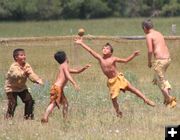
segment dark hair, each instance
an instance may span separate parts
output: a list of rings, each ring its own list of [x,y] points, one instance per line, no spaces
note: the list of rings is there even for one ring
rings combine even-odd
[[[13,51],[13,56],[14,60],[16,60],[15,57],[19,55],[19,52],[24,52],[24,49],[18,48]]]
[[[153,24],[151,20],[152,19],[146,19],[148,20],[144,20],[142,23],[142,27],[143,29],[146,28],[148,30],[152,28],[153,28]]]
[[[66,59],[66,53],[63,51],[59,51],[55,53],[54,56],[55,60],[60,64],[64,63],[64,62]]]
[[[113,48],[111,44],[109,43],[107,43],[103,46],[108,47],[109,47],[111,51],[112,54],[113,52]]]

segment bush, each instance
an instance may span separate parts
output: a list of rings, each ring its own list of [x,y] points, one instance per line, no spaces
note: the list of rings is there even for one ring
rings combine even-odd
[[[63,19],[81,18],[82,19],[101,18],[113,16],[120,17],[128,17],[151,16],[180,16],[180,0],[156,0],[152,1],[146,0],[125,0],[127,1],[121,0],[80,0],[0,0],[0,19],[11,20],[29,20],[33,19],[38,20]]]

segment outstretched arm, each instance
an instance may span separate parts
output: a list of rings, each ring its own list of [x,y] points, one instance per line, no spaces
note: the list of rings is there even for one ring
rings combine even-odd
[[[116,57],[115,59],[115,62],[124,63],[126,63],[130,61],[135,57],[139,55],[139,51],[137,51],[133,52],[129,57],[122,59],[124,58],[120,58]]]
[[[87,65],[79,69],[72,69],[68,70],[71,72],[69,73],[76,74],[81,73],[82,72],[91,66],[92,65],[88,64]]]
[[[101,59],[101,55],[96,52],[93,50],[83,42],[82,38],[76,38],[75,41],[76,44],[80,45],[86,50],[94,57],[99,60]]]
[[[65,75],[70,82],[72,83],[76,90],[79,90],[79,87],[75,81],[70,74],[69,68],[68,65],[65,65],[63,69],[63,70],[65,74]]]
[[[20,68],[24,71],[24,75],[26,75],[32,82],[42,85],[44,84],[41,78],[36,74],[34,72],[30,66],[25,67],[27,68],[22,67]]]

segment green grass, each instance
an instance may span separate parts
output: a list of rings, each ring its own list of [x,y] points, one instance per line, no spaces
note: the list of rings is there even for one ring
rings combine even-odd
[[[146,57],[146,52],[145,41],[134,41],[116,42],[110,41],[114,47],[115,50],[114,55],[121,57],[125,57],[127,56],[137,49],[141,51],[141,55],[136,58],[127,64],[118,64],[118,70],[124,72],[128,80],[142,91],[145,95],[153,100],[158,104],[154,109],[142,103],[144,102],[129,92],[122,93],[118,99],[120,104],[121,109],[125,116],[121,119],[116,118],[114,110],[111,103],[106,85],[106,78],[102,73],[96,60],[81,48],[73,46],[71,40],[67,41],[47,42],[37,42],[9,44],[9,46],[0,46],[0,56],[4,59],[0,59],[1,82],[0,86],[1,92],[0,101],[1,99],[0,108],[1,120],[0,131],[1,134],[0,139],[12,139],[14,140],[25,139],[29,140],[36,139],[42,140],[47,139],[59,140],[57,139],[84,139],[88,140],[97,139],[108,139],[137,140],[141,139],[154,140],[164,139],[164,129],[166,125],[173,124],[179,124],[180,107],[179,104],[176,108],[171,110],[166,108],[162,103],[163,99],[159,89],[151,84],[153,73],[150,69],[147,68]],[[5,114],[7,101],[3,92],[4,76],[13,60],[12,57],[12,50],[18,47],[24,48],[26,50],[27,60],[32,66],[35,72],[41,76],[45,80],[45,85],[42,87],[28,82],[28,86],[36,102],[35,111],[35,121],[23,121],[23,108],[24,106],[20,100],[18,100],[18,106],[13,120],[6,121],[2,119],[4,112]],[[77,94],[70,83],[64,90],[69,102],[69,116],[67,121],[63,120],[61,111],[55,108],[54,112],[50,118],[49,124],[45,125],[41,125],[40,120],[49,102],[49,89],[55,78],[57,72],[58,64],[54,61],[53,56],[54,52],[59,49],[67,51],[68,58],[72,67],[75,67],[89,63],[93,65],[86,71],[79,75],[74,75],[74,77],[82,89]],[[178,47],[179,41],[168,41],[171,54],[173,61],[167,73],[169,79],[173,86],[173,93],[179,101],[180,96],[178,91],[180,90],[179,85],[180,81],[177,77],[177,73],[180,73],[179,63],[180,59],[178,55],[180,52],[180,48]],[[98,52],[101,53],[101,47],[108,40],[85,40],[89,45]]]
[[[0,37],[9,37],[40,36],[51,36],[68,35],[77,34],[77,30],[82,27],[86,29],[86,34],[97,35],[108,35],[121,36],[144,35],[144,34],[141,27],[141,22],[146,18],[120,18],[118,19],[110,18],[108,19],[84,20],[67,20],[51,21],[47,21],[45,22],[39,21],[13,22],[0,22]],[[171,26],[172,24],[176,24],[176,31],[177,29],[176,35],[180,35],[180,17],[175,17],[177,18],[154,18],[153,20],[155,28],[162,32],[165,35],[171,35]]]
[[[114,47],[114,55],[120,57],[126,57],[136,50],[140,50],[142,54],[127,64],[118,64],[118,70],[124,73],[126,77],[132,84],[138,88],[149,98],[156,102],[157,106],[153,108],[146,105],[138,98],[129,92],[121,93],[118,99],[122,111],[124,115],[122,119],[117,118],[111,102],[106,84],[106,77],[103,75],[101,70],[97,61],[83,49],[74,45],[72,40],[58,40],[60,41],[28,42],[15,42],[6,44],[0,44],[0,123],[0,140],[25,140],[50,140],[48,139],[57,140],[61,139],[66,140],[114,140],[118,139],[125,140],[157,140],[164,139],[165,125],[175,125],[180,124],[180,101],[179,103],[180,95],[180,79],[177,77],[180,72],[180,57],[179,59],[180,50],[179,46],[180,42],[179,40],[168,40],[167,42],[171,55],[172,63],[168,69],[167,74],[169,80],[173,87],[172,94],[177,97],[178,103],[177,107],[173,109],[167,109],[163,104],[163,98],[158,88],[151,83],[153,75],[153,71],[147,67],[147,53],[145,40],[132,41],[94,40],[85,40],[85,42],[98,52],[101,53],[102,45],[109,41]],[[4,120],[3,116],[6,112],[7,102],[6,97],[3,90],[5,75],[10,65],[13,61],[12,55],[12,51],[19,47],[24,48],[27,56],[27,62],[29,62],[36,73],[42,77],[45,82],[45,86],[39,86],[30,82],[27,83],[32,95],[36,102],[35,109],[35,120],[31,121],[24,121],[23,116],[24,104],[18,99],[18,105],[13,120]],[[65,94],[69,102],[69,112],[68,119],[64,122],[62,115],[62,110],[55,109],[53,113],[50,117],[50,122],[46,125],[41,125],[40,120],[45,110],[49,103],[49,90],[51,85],[54,81],[58,70],[58,65],[53,58],[53,54],[58,50],[64,50],[67,54],[71,67],[76,67],[85,65],[87,63],[91,63],[93,66],[81,74],[73,76],[80,86],[81,90],[77,93],[70,83],[65,87]],[[34,25],[35,22],[27,22],[26,24],[30,26],[30,29],[24,26],[25,23],[1,23],[0,25],[1,29],[3,24],[7,27],[11,25],[13,27],[6,34],[1,32],[4,36],[30,36],[59,35],[55,33],[58,26],[54,27],[49,24],[49,28],[54,28],[54,31],[51,30],[49,34],[44,27],[49,22],[40,22],[36,23],[40,27],[41,23],[44,32],[38,31]],[[81,22],[90,26],[89,22],[95,22],[103,21],[107,23],[117,22],[113,19],[107,20],[100,20],[84,21],[73,21],[70,25],[76,25],[76,29]],[[143,34],[141,29],[134,28],[132,29],[131,25],[129,24],[129,33],[120,35],[132,35]],[[104,30],[106,35],[112,31],[110,29],[106,31],[107,27],[103,26],[100,28],[96,28],[97,32],[93,29],[87,29],[94,34],[101,35],[100,30]],[[160,28],[161,23],[167,24],[173,19],[177,21],[180,19],[176,18],[169,19],[161,19],[158,24]],[[137,26],[139,28],[139,22],[143,19],[136,19],[132,22],[130,18],[123,22],[126,23],[138,23]],[[20,28],[24,27],[26,31],[21,33],[17,31],[13,31],[17,26]],[[67,29],[71,26],[67,24],[63,29]],[[116,26],[108,25],[113,27],[112,30],[116,31]],[[63,33],[68,34],[69,33],[64,30]],[[117,21],[122,21],[122,19],[117,19]],[[70,21],[62,21],[66,22],[70,24]],[[101,24],[96,23],[97,27]],[[128,25],[122,25],[122,28]],[[58,22],[53,21],[56,25]],[[158,22],[158,18],[154,20]],[[164,22],[168,20],[169,22]],[[111,35],[116,35],[112,33]]]

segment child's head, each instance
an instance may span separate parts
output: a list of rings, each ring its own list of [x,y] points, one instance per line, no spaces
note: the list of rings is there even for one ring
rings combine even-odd
[[[15,61],[20,62],[22,62],[20,61],[24,62],[26,58],[24,49],[18,48],[14,50],[13,53],[13,57]]]
[[[147,31],[153,28],[153,24],[151,20],[152,19],[146,19],[148,20],[144,20],[142,23],[142,26],[143,30],[147,30]]]
[[[60,64],[64,63],[66,59],[66,53],[63,51],[59,51],[55,53],[54,56],[55,60]]]
[[[102,49],[103,53],[103,55],[108,55],[113,53],[113,48],[110,43],[106,43],[103,47],[103,51]]]

